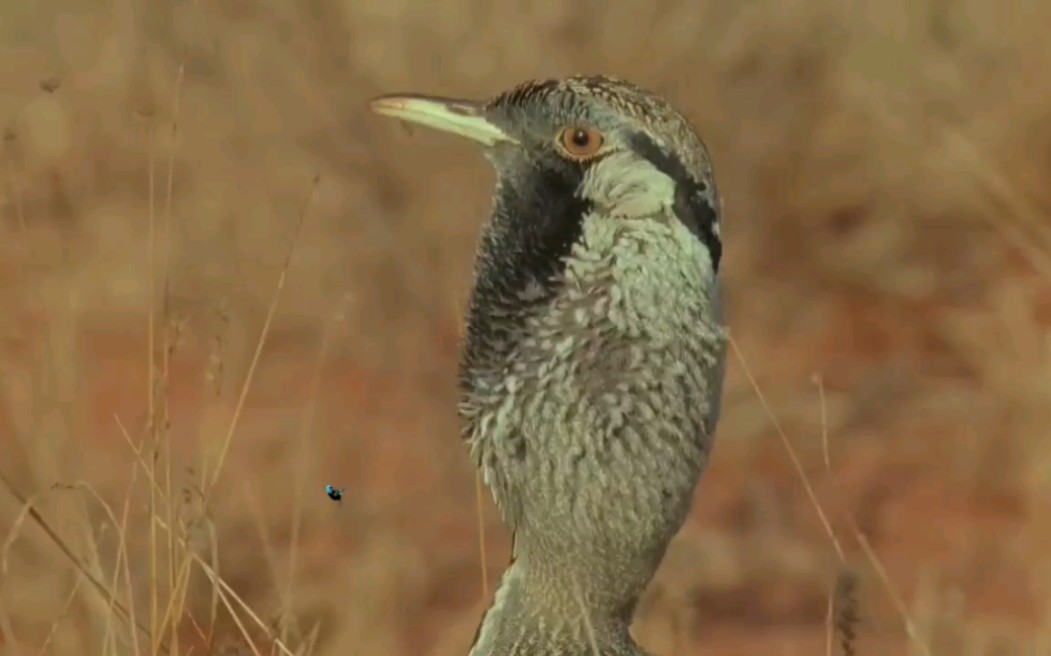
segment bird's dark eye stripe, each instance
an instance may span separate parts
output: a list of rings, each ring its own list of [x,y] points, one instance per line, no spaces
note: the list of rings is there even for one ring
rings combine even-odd
[[[722,246],[717,227],[718,214],[706,184],[695,180],[688,172],[680,160],[659,147],[649,136],[641,132],[635,132],[628,139],[633,150],[675,181],[675,199],[674,210],[678,217],[688,228],[709,250],[714,271],[718,272],[722,251]]]

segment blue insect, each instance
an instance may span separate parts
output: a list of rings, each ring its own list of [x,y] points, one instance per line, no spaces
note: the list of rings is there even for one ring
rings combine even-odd
[[[336,488],[331,485],[326,485],[326,492],[329,498],[337,502],[341,502],[343,499],[343,494],[344,490],[341,488]]]

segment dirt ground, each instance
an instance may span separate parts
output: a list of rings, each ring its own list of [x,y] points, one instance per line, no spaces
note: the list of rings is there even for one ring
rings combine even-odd
[[[463,655],[508,553],[508,537],[487,494],[482,497],[481,539],[475,474],[457,432],[455,374],[459,328],[479,225],[489,208],[493,177],[474,147],[448,136],[405,130],[364,110],[367,98],[394,90],[483,97],[530,78],[594,71],[625,77],[663,94],[690,117],[713,152],[725,205],[725,304],[734,345],[714,459],[697,491],[695,509],[640,610],[635,632],[643,645],[661,655],[871,654],[1023,656],[1051,654],[1051,189],[1051,4],[1034,0],[812,0],[581,2],[176,0],[6,3],[0,12],[0,120],[4,128],[0,206],[0,641],[2,654],[278,654],[275,637],[293,654]],[[347,489],[341,506],[324,497],[326,483]]]

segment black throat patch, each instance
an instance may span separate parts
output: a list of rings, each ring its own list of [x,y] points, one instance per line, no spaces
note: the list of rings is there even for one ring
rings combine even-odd
[[[708,187],[705,183],[696,181],[688,172],[679,159],[661,149],[649,136],[641,132],[636,132],[629,138],[633,150],[674,181],[675,189],[674,211],[680,220],[706,247],[710,253],[713,270],[718,273],[722,252],[722,246],[718,231],[718,212],[711,199]]]
[[[460,386],[466,390],[473,389],[479,376],[496,374],[521,339],[522,324],[528,315],[558,292],[566,258],[583,231],[583,219],[591,210],[591,203],[577,195],[585,172],[581,166],[559,160],[550,160],[542,164],[531,163],[502,181],[497,190],[494,213],[482,237],[476,264],[475,281],[469,307],[460,370]]]

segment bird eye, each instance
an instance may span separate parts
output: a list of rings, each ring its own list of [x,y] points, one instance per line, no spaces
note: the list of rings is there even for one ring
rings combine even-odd
[[[569,157],[579,160],[584,160],[594,156],[601,148],[604,141],[602,133],[595,129],[581,126],[573,126],[562,129],[558,139],[562,148]]]

